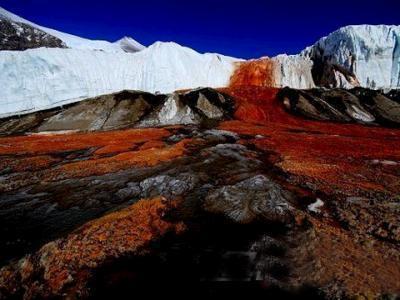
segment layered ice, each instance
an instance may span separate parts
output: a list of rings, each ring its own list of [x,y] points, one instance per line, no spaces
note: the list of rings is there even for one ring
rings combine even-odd
[[[378,25],[357,25],[344,27],[319,40],[316,44],[303,51],[301,55],[342,67],[349,72],[354,74],[360,86],[374,89],[383,88],[396,88],[400,87],[400,26]],[[340,87],[349,87],[347,81],[338,81]]]
[[[0,116],[44,109],[77,101],[83,99],[126,89],[133,89],[152,92],[170,93],[177,90],[198,87],[222,87],[228,85],[230,77],[233,72],[236,59],[216,54],[200,54],[193,50],[174,43],[164,43],[158,42],[137,53],[111,53],[103,51],[72,49],[44,48],[32,49],[24,51],[0,51],[0,112]]]
[[[298,55],[287,55],[283,54],[272,58],[276,62],[275,75],[275,81],[277,87],[284,87],[286,86],[294,88],[302,89],[306,89],[315,87],[311,71],[313,63],[310,59],[302,57]]]

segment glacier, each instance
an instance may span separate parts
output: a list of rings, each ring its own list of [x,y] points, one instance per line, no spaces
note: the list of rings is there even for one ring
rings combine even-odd
[[[201,54],[193,50],[171,42],[165,43],[158,42],[141,51],[134,53],[114,53],[99,51],[75,49],[41,48],[18,51],[0,51],[0,113],[0,117],[20,113],[40,110],[78,101],[83,99],[126,89],[133,89],[151,92],[169,93],[181,89],[187,89],[195,87],[220,87],[227,86],[236,64],[240,60],[216,54]]]
[[[298,55],[290,55],[282,54],[272,58],[276,65],[274,79],[275,77],[275,87],[283,87],[287,86],[296,88],[301,89],[305,89],[314,88],[315,86],[311,71],[313,63],[310,59],[302,57]]]
[[[341,28],[327,36],[320,39],[317,43],[303,51],[301,55],[310,58],[315,61],[317,60],[325,64],[330,64],[340,66],[352,74],[360,86],[375,89],[388,89],[400,87],[400,26],[394,25],[352,25]],[[355,85],[340,79],[335,86],[347,88]]]
[[[318,41],[297,55],[280,55],[270,58],[266,57],[248,61],[212,53],[201,54],[191,49],[172,42],[157,42],[147,48],[128,36],[114,42],[90,40],[37,25],[7,11],[0,7],[0,18],[21,24],[26,24],[44,32],[61,40],[68,49],[56,48],[38,48],[21,51],[0,51],[0,117],[30,112],[54,107],[105,94],[117,92],[126,89],[153,92],[170,93],[180,89],[190,89],[198,87],[225,87],[232,84],[232,78],[239,74],[237,82],[242,84],[252,79],[251,84],[275,87],[289,87],[301,89],[308,89],[318,86],[348,88],[358,86],[376,89],[391,89],[400,87],[400,26],[392,25],[359,25],[343,27]]]

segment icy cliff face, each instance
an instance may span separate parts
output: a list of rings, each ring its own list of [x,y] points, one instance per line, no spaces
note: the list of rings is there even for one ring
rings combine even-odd
[[[272,58],[266,57],[254,60],[251,60],[239,63],[231,79],[230,83],[230,87],[250,85],[256,86],[275,87],[281,88],[287,86],[295,88],[304,89],[315,87],[311,71],[313,64],[309,58],[296,55],[279,55]]]
[[[123,52],[136,52],[144,49],[145,47],[133,39],[131,38],[124,38],[114,43],[106,41],[98,40],[90,40],[52,29],[41,26],[20,17],[0,7],[0,20],[6,20],[11,21],[15,23],[25,24],[48,34],[60,40],[69,48],[77,49],[94,50],[99,50],[116,53]]]
[[[176,90],[202,86],[213,87],[220,87],[227,86],[234,69],[235,59],[215,54],[200,54],[193,50],[174,43],[164,43],[158,42],[138,53],[113,53],[98,51],[72,49],[42,48],[23,51],[0,51],[0,113],[0,117],[23,112],[39,110],[77,101],[83,99],[126,89],[134,89],[152,92],[170,93]]]
[[[376,25],[359,25],[344,27],[319,40],[316,44],[306,49],[302,52],[302,56],[309,57],[313,60],[316,67],[313,73],[317,85],[347,87],[358,85],[364,87],[376,89],[381,88],[396,88],[400,87],[400,26]]]
[[[300,89],[306,89],[315,87],[311,72],[313,64],[311,60],[307,58],[302,57],[298,55],[279,55],[271,59],[273,59],[276,63],[275,74],[275,81],[277,87],[283,87],[287,86]]]

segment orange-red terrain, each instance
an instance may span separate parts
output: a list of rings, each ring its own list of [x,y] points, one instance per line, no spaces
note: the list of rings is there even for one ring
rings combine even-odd
[[[224,122],[220,125],[221,129],[229,130],[242,134],[251,136],[260,135],[249,142],[264,151],[276,153],[278,161],[276,165],[284,170],[300,183],[305,181],[303,177],[307,177],[307,182],[317,185],[317,189],[322,192],[331,193],[337,191],[344,194],[348,191],[352,196],[356,192],[386,192],[395,197],[400,189],[397,168],[400,158],[400,151],[399,147],[400,139],[399,130],[350,124],[312,121],[291,115],[286,112],[283,106],[276,98],[277,89],[254,87],[244,87],[225,90],[236,99],[238,105],[235,115],[236,120]]]
[[[400,129],[308,120],[288,113],[276,96],[279,90],[263,87],[271,68],[268,63],[253,65],[250,61],[246,67],[256,71],[235,74],[232,87],[220,90],[235,99],[234,119],[221,122],[213,129],[194,126],[118,130],[104,132],[0,137],[0,206],[3,250],[1,250],[0,299],[12,296],[33,299],[51,297],[105,297],[121,291],[143,290],[151,277],[151,286],[164,288],[167,294],[173,290],[200,290],[194,282],[204,282],[203,288],[215,287],[212,281],[244,282],[231,287],[232,294],[243,292],[264,296],[323,298],[359,297],[365,299],[400,295]],[[156,292],[145,290],[151,295]]]
[[[262,58],[264,59],[252,60],[247,61],[241,63],[236,69],[230,80],[230,85],[234,87],[243,86],[252,86],[267,87],[276,86],[275,77],[275,70],[278,66],[275,62],[268,58]]]

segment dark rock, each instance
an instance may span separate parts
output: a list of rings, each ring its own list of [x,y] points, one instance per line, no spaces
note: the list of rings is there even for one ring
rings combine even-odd
[[[127,200],[140,196],[141,192],[141,191],[140,187],[138,183],[128,183],[127,187],[121,189],[116,192],[116,196],[122,200]]]
[[[316,86],[329,88],[342,87],[359,86],[359,83],[353,71],[353,63],[351,63],[351,66],[347,69],[337,64],[330,62],[331,58],[324,53],[324,49],[320,47],[313,47],[308,55],[313,62],[312,73],[313,79]]]
[[[223,214],[237,222],[242,223],[248,223],[258,219],[275,222],[284,222],[290,220],[290,206],[288,200],[292,196],[282,190],[279,185],[275,183],[263,175],[258,175],[230,186],[225,186],[215,190],[207,196],[204,206],[207,211]]]
[[[187,92],[182,96],[184,102],[188,105],[195,111],[204,117],[208,119],[227,119],[232,118],[234,111],[234,101],[231,97],[227,95],[210,88],[200,88]]]
[[[105,130],[121,128],[125,128],[131,126],[136,122],[152,108],[151,104],[144,99],[154,96],[145,93],[129,92],[121,93],[97,97],[89,100],[80,102],[68,108],[62,110],[58,113],[47,119],[37,128],[37,131],[50,131],[69,130],[88,131]]]
[[[143,120],[138,125],[142,127],[155,126],[161,126],[177,124],[206,124],[212,121],[218,121],[232,118],[234,111],[234,102],[230,97],[210,88],[203,88],[201,89],[197,89],[184,93],[179,93],[177,92],[168,96],[165,101]]]
[[[386,93],[385,92],[385,96],[394,101],[398,103],[400,103],[400,89],[394,89],[396,90],[392,90]]]
[[[139,127],[147,127],[162,126],[180,124],[197,124],[201,121],[198,115],[194,113],[190,106],[186,105],[185,103],[179,95],[175,93],[170,95],[166,97],[165,101],[159,106],[154,109],[151,113],[138,124]]]
[[[400,221],[398,217],[400,213],[400,202],[396,200],[382,202],[361,197],[348,197],[345,202],[341,202],[335,203],[335,209],[338,219],[351,229],[359,233],[367,233],[382,239],[397,243],[400,242]],[[361,218],[363,221],[359,222]]]
[[[351,119],[357,122],[366,123],[370,123],[375,121],[374,116],[368,111],[363,106],[358,98],[354,95],[346,90],[338,89],[331,89],[333,90],[322,91],[321,97],[333,106],[336,110],[340,111],[347,116],[347,120]],[[337,119],[338,122],[343,120]]]
[[[207,118],[212,119],[222,119],[223,115],[223,111],[216,106],[211,103],[204,95],[200,93],[199,96],[196,106],[196,108],[204,114]]]
[[[0,50],[23,50],[42,47],[55,48],[66,48],[66,46],[60,39],[49,34],[43,31],[26,24],[16,22],[4,19],[0,19]]]
[[[19,116],[8,117],[0,120],[0,135],[9,135],[34,132],[82,131],[112,130],[133,127],[139,127],[160,126],[180,124],[198,124],[232,118],[234,109],[233,99],[213,89],[200,89],[182,94],[176,93],[169,95],[153,94],[134,91],[123,91],[118,93],[96,97],[60,107]]]
[[[400,124],[400,103],[394,101],[381,94],[379,94],[372,98],[375,104],[374,108],[373,109],[378,118],[382,119],[385,122],[396,124]]]
[[[167,175],[161,175],[153,177],[146,179],[140,183],[140,187],[142,191],[142,197],[147,198],[156,196],[161,195],[167,198],[171,198],[182,195],[190,191],[194,188],[198,181],[196,174],[184,173],[177,176],[178,177],[174,177]]]
[[[320,97],[307,92],[293,89],[285,88],[278,95],[282,100],[286,108],[294,113],[298,114],[314,119],[319,120],[323,120],[350,121],[350,118],[348,117],[329,103]]]
[[[397,92],[390,92],[385,95],[382,91],[378,91],[361,88],[355,88],[351,90],[337,89],[332,89],[328,90],[324,89],[298,90],[286,88],[278,93],[278,97],[289,111],[312,119],[339,122],[354,122],[366,124],[380,124],[386,126],[399,126],[400,122],[400,103],[386,97],[391,96],[396,98]]]

